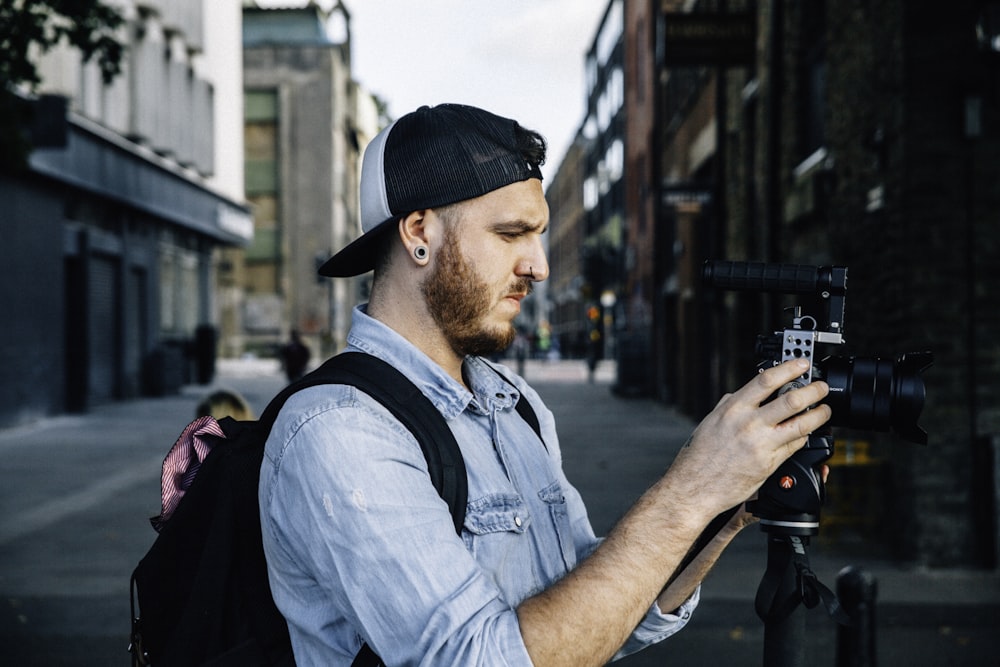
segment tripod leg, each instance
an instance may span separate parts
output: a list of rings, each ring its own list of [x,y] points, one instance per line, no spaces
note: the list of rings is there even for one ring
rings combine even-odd
[[[801,544],[795,537],[795,546],[788,537],[771,536],[768,537],[768,572],[773,573],[773,569],[781,568],[780,579],[774,598],[775,606],[779,608],[779,613],[771,613],[764,620],[764,667],[797,667],[805,665],[805,614],[801,604],[797,604],[785,613],[780,613],[781,602],[800,598],[797,576],[792,549]]]

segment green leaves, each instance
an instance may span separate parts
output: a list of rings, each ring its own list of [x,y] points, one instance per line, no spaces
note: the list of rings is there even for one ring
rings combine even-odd
[[[31,119],[31,106],[18,93],[34,93],[41,82],[36,65],[39,57],[61,43],[65,43],[79,50],[85,63],[96,59],[105,83],[109,83],[120,73],[123,47],[115,35],[125,22],[119,11],[96,0],[0,0],[0,169],[17,169],[24,166],[30,147],[26,128]]]

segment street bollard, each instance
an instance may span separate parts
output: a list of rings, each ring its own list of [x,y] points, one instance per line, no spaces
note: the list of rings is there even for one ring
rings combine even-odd
[[[877,592],[877,582],[874,576],[862,568],[848,565],[839,572],[837,580],[837,597],[852,621],[852,626],[838,625],[836,667],[875,667],[877,662],[875,613]]]

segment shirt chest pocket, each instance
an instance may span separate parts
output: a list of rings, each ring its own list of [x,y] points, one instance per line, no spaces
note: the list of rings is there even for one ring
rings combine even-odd
[[[565,498],[560,487],[557,483],[538,491],[538,498],[533,505],[536,511],[534,516],[522,498],[515,494],[492,494],[469,502],[462,536],[466,546],[480,564],[513,599],[521,599],[559,578],[575,565],[576,560]]]
[[[530,518],[524,502],[517,494],[492,494],[468,502],[463,532],[467,534],[466,546],[474,546],[475,539],[491,536],[501,536],[505,534],[519,535],[525,533],[530,522]]]
[[[469,500],[462,535],[466,547],[486,575],[491,578],[511,604],[517,604],[540,586],[539,568],[537,563],[538,553],[532,546],[528,532],[532,519],[522,498],[516,494],[506,493],[496,493]]]

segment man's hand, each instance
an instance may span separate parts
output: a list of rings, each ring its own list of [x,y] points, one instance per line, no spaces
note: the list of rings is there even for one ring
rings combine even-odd
[[[831,412],[827,405],[815,405],[829,393],[826,383],[817,381],[803,387],[782,393],[772,400],[768,401],[777,391],[802,374],[809,367],[805,361],[790,361],[764,371],[733,394],[726,394],[695,430],[688,444],[682,449],[668,475],[675,474],[687,480],[690,492],[713,504],[713,508],[704,508],[716,515],[754,495],[765,479],[785,460],[805,444],[807,436],[830,418]]]

